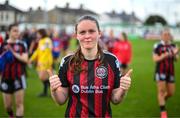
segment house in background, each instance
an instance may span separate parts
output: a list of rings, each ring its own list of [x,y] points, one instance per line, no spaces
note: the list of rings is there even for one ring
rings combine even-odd
[[[101,15],[100,20],[102,25],[135,25],[142,24],[142,21],[138,18],[137,17],[133,11],[131,14],[128,14],[124,11],[120,13],[118,13],[113,10],[112,12],[108,12]]]
[[[92,11],[88,10],[83,7],[83,4],[80,4],[79,8],[70,8],[70,4],[68,3],[65,4],[67,5],[63,8],[61,7],[57,7],[57,6],[53,9],[49,11],[48,12],[49,19],[48,19],[50,23],[62,25],[74,25],[78,17],[79,18],[81,16],[86,14],[95,16],[96,17],[98,17],[98,14]]]
[[[60,7],[56,6],[52,9],[48,11],[44,10],[40,7],[39,6],[37,10],[33,10],[31,7],[26,13],[26,19],[23,25],[25,26],[23,27],[44,27],[49,28],[53,27],[58,27],[58,29],[66,27],[70,25],[74,25],[78,17],[79,17],[86,14],[92,15],[96,17],[98,17],[98,14],[94,12],[83,8],[83,6],[81,3],[79,8],[70,8],[70,4],[68,3],[66,3],[65,7]]]
[[[6,0],[4,4],[0,4],[0,31],[5,31],[10,24],[15,23],[23,23],[25,20],[25,12],[15,7],[10,5],[8,0]]]

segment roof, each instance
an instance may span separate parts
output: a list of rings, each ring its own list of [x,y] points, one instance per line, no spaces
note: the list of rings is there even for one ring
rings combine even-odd
[[[61,8],[58,7],[54,8],[65,13],[69,13],[78,14],[76,15],[80,14],[78,15],[87,14],[91,14],[96,15],[98,14],[94,12],[89,10],[78,8],[80,9],[68,8]]]
[[[24,12],[15,7],[12,6],[8,4],[0,4],[0,11],[16,11],[14,12],[24,13]]]
[[[104,13],[107,15],[111,18],[118,18],[123,20],[121,21],[124,21],[129,22],[133,20],[133,21],[137,21],[141,22],[142,21],[135,16],[136,15],[131,14],[127,14],[124,12],[120,13],[116,13],[114,12],[112,13]]]

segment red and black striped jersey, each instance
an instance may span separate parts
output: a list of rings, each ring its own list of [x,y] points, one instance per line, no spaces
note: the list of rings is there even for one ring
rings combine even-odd
[[[174,75],[174,63],[175,57],[173,56],[169,56],[169,57],[162,60],[156,63],[156,73],[170,75]],[[173,50],[176,46],[175,44],[169,43],[171,44],[166,44],[162,41],[160,42],[155,44],[154,47],[153,53],[159,55],[159,56],[166,52],[173,54]]]
[[[84,60],[81,65],[84,70],[87,70],[76,74],[71,70],[69,68],[69,60],[72,55],[66,57],[62,59],[59,70],[59,74],[58,75],[62,83],[62,87],[69,87],[69,98],[68,105],[66,110],[65,117],[110,117],[112,116],[110,104],[112,90],[119,87],[119,82],[121,75],[120,76],[119,65],[120,67],[119,62],[117,58],[113,55],[110,53],[104,52],[103,55],[104,59],[103,60],[103,64],[100,64],[100,63],[99,59],[91,60]]]
[[[21,76],[25,74],[25,68],[26,64],[25,63],[18,60],[19,59],[14,58],[11,63],[7,63],[5,64],[5,68],[3,72],[2,73],[2,78],[10,79],[21,78]],[[0,53],[4,53],[2,52],[7,51],[7,45],[9,45],[13,50],[21,55],[23,53],[27,53],[27,45],[22,41],[18,40],[17,39],[15,43],[10,43],[4,42],[0,49]]]

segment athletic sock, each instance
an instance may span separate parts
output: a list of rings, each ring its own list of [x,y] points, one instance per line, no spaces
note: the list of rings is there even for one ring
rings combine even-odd
[[[14,117],[14,114],[12,109],[10,110],[7,111],[7,112],[10,117]]]
[[[166,111],[165,105],[161,105],[160,108],[160,110],[161,112]]]
[[[46,96],[48,93],[49,81],[50,80],[45,80],[44,82],[43,80],[44,88],[43,92]]]

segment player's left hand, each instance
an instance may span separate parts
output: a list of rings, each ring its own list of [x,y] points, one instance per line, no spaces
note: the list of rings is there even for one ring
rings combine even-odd
[[[130,88],[131,84],[131,78],[130,77],[133,70],[131,68],[122,78],[121,76],[120,83],[120,88],[126,91]]]
[[[179,48],[178,47],[173,49],[173,52],[176,56],[179,52]]]

